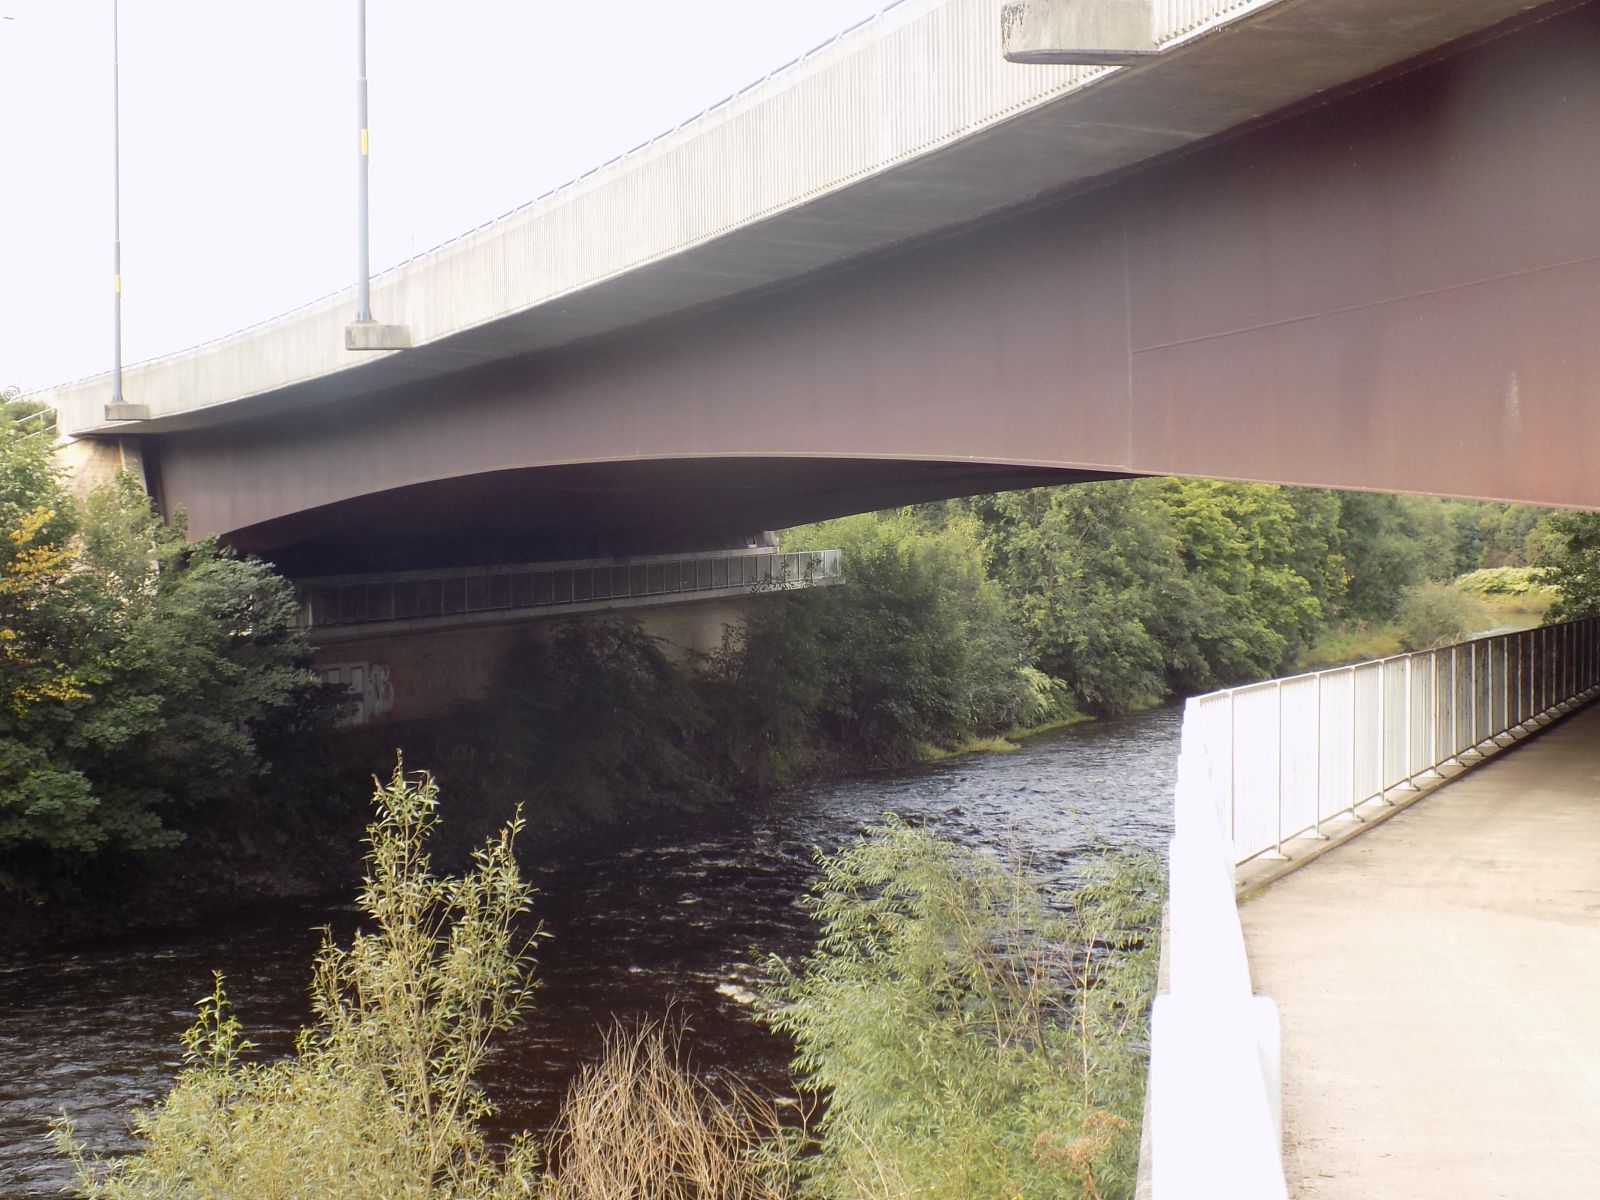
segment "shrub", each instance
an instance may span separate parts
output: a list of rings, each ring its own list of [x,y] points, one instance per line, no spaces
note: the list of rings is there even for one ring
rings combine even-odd
[[[346,949],[326,939],[315,966],[312,989],[315,1024],[300,1033],[293,1056],[278,1062],[252,1062],[240,1026],[230,1013],[220,978],[184,1039],[184,1067],[165,1098],[133,1118],[139,1152],[110,1164],[90,1161],[64,1118],[57,1126],[57,1142],[78,1164],[77,1195],[95,1200],[175,1198],[314,1200],[485,1200],[538,1194],[536,1146],[524,1137],[498,1155],[488,1150],[480,1124],[492,1106],[474,1081],[496,1033],[510,1027],[529,996],[529,938],[516,932],[530,896],[512,857],[516,821],[477,853],[474,871],[460,878],[438,878],[430,870],[425,841],[436,823],[437,792],[429,776],[406,777],[397,766],[391,781],[376,792],[377,817],[369,829],[368,878],[358,900],[372,932],[357,934]]]
[[[1141,1117],[1148,1013],[1155,980],[1155,936],[1160,904],[1159,870],[1153,861],[1106,852],[1092,858],[1064,911],[1053,911],[1021,868],[941,841],[891,818],[872,835],[821,861],[822,874],[807,903],[821,925],[818,949],[794,971],[784,973],[769,1020],[797,1040],[796,1068],[809,1088],[827,1097],[814,1154],[801,1161],[808,1193],[839,1200],[861,1197],[967,1200],[971,1197],[1132,1195]]]
[[[1397,632],[1403,645],[1410,650],[1429,649],[1455,641],[1484,628],[1488,620],[1488,613],[1482,601],[1447,583],[1427,582],[1404,589],[1396,621]]]
[[[1520,597],[1544,592],[1536,568],[1503,566],[1478,569],[1459,576],[1455,581],[1455,586],[1464,592],[1485,596],[1505,596]]]

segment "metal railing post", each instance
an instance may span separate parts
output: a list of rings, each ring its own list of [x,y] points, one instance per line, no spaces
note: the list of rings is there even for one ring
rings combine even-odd
[[[1314,755],[1314,813],[1313,836],[1319,839],[1323,837],[1320,826],[1321,818],[1322,783],[1323,708],[1322,697],[1324,677],[1321,672],[1315,676],[1316,684],[1316,695]]]
[[[1350,669],[1350,734],[1351,756],[1350,802],[1349,811],[1353,819],[1360,820],[1356,811],[1360,787],[1359,778],[1359,746],[1358,729],[1357,668],[1353,665]]]
[[[1516,700],[1516,728],[1521,729],[1525,723],[1526,649],[1528,638],[1526,632],[1517,634],[1516,643],[1518,648],[1517,655]]]
[[[1477,657],[1476,644],[1469,644],[1470,653],[1469,676],[1470,701],[1469,710],[1471,744],[1469,748],[1476,750],[1478,743],[1478,697],[1476,661]]]
[[[1405,785],[1412,788],[1412,754],[1411,731],[1413,712],[1413,654],[1406,657],[1403,745],[1404,753]]]
[[[1236,690],[1229,690],[1229,755],[1228,802],[1229,838],[1234,848],[1233,852],[1237,854],[1236,814],[1237,810],[1236,775],[1237,740],[1236,717]]]
[[[1377,718],[1379,735],[1378,744],[1378,788],[1377,797],[1381,803],[1387,805],[1391,803],[1387,797],[1388,785],[1387,762],[1387,731],[1386,690],[1387,660],[1381,660],[1378,664],[1378,695]]]
[[[1508,733],[1511,725],[1510,694],[1509,678],[1510,674],[1510,635],[1502,637],[1501,719],[1501,733]]]
[[[1277,816],[1276,831],[1276,853],[1281,857],[1283,853],[1283,769],[1284,747],[1283,724],[1283,681],[1280,677],[1276,682],[1275,694],[1276,704],[1276,738],[1277,760],[1276,797]]]
[[[1450,701],[1449,705],[1450,723],[1450,737],[1449,746],[1451,753],[1451,758],[1459,763],[1459,738],[1456,717],[1458,705],[1457,664],[1457,646],[1453,643],[1450,649]]]
[[[1437,649],[1430,651],[1431,669],[1429,719],[1429,754],[1431,765],[1436,767],[1440,761],[1438,708],[1439,698],[1438,675],[1438,654]]]

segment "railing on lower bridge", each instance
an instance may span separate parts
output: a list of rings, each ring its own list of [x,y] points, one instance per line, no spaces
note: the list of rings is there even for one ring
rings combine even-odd
[[[1164,986],[1153,1011],[1147,1162],[1153,1200],[1205,1200],[1224,1195],[1242,1200],[1276,1200],[1287,1195],[1282,1164],[1278,1021],[1272,1000],[1254,995],[1236,903],[1235,867],[1256,857],[1280,853],[1291,838],[1321,835],[1324,823],[1351,817],[1444,766],[1491,753],[1600,691],[1600,620],[1590,618],[1537,629],[1481,637],[1452,646],[1221,691],[1189,699],[1184,716],[1170,862]]]
[[[787,552],[734,550],[717,552],[459,569],[302,580],[298,625],[314,629],[410,621],[440,622],[456,619],[492,619],[521,611],[556,610],[575,611],[836,582],[843,578],[840,550]]]

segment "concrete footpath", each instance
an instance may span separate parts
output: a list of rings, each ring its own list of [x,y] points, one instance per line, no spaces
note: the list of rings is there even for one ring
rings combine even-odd
[[[1283,1022],[1286,1167],[1291,1195],[1302,1200],[1408,1200],[1492,1198],[1597,1200],[1600,1196],[1600,706],[1599,702],[1438,790],[1408,810],[1272,885],[1240,908],[1257,990],[1278,1000]]]

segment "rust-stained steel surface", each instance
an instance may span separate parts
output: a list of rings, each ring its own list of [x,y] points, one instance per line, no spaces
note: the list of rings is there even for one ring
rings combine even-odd
[[[941,495],[1117,474],[1169,473],[1600,506],[1600,17],[1592,4],[1306,112],[1118,180],[1100,190],[737,305],[412,391],[159,439],[163,500],[188,509],[193,531],[230,533],[241,546],[271,552],[318,538],[326,548],[469,527],[508,545],[575,522],[669,537],[709,526],[750,530]]]

